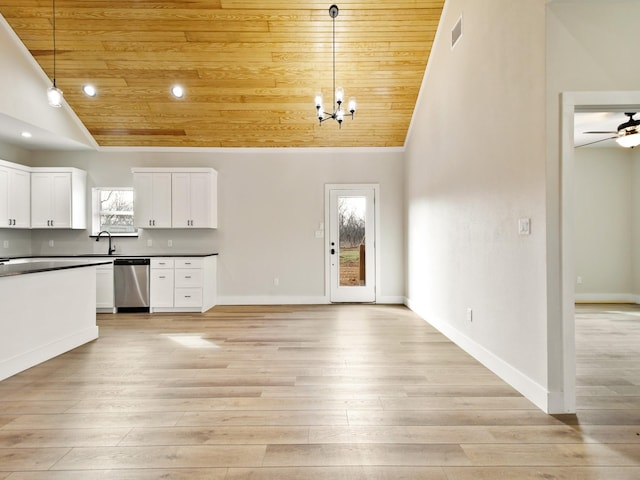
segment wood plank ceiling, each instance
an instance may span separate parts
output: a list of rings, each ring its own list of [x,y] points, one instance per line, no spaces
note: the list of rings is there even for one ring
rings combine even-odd
[[[403,146],[445,0],[344,0],[337,3],[341,11],[336,20],[336,83],[344,87],[346,98],[355,97],[359,104],[354,120],[346,118],[340,130],[334,120],[318,125],[313,98],[319,90],[324,94],[326,110],[332,109],[332,21],[328,11],[331,1],[285,2],[281,0],[119,0],[104,2],[85,0],[56,0],[56,82],[71,107],[101,146],[208,147],[378,147]],[[53,53],[52,0],[2,0],[0,10],[2,14],[49,77],[53,78]],[[170,86],[176,83],[183,85],[187,94],[180,100],[171,97]],[[94,99],[82,94],[81,87],[90,82],[99,90]]]

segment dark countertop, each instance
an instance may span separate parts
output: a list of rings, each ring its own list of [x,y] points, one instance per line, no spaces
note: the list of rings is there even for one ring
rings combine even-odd
[[[101,265],[110,263],[111,262],[98,260],[92,261],[79,261],[37,261],[13,264],[0,264],[0,278],[10,276],[59,270],[65,269],[80,268]]]
[[[53,258],[132,258],[143,258],[166,257],[198,257],[217,256],[219,253],[163,253],[141,254],[115,254],[109,255],[105,253],[88,253],[84,254],[62,254],[40,255],[25,255],[0,258],[0,262],[21,259],[26,259]]]

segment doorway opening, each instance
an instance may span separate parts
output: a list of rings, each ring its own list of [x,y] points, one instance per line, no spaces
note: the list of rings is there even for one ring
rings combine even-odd
[[[549,361],[550,370],[562,373],[558,379],[561,395],[549,404],[549,410],[554,413],[569,412],[576,412],[576,355],[575,300],[576,294],[575,283],[576,279],[575,258],[574,190],[575,174],[574,135],[574,117],[576,112],[585,111],[640,111],[640,91],[622,92],[565,92],[562,96],[561,141],[561,177],[560,181],[561,199],[561,271],[560,275],[561,307],[562,320],[560,333],[562,338],[557,357],[551,351]],[[550,329],[555,330],[551,324]]]

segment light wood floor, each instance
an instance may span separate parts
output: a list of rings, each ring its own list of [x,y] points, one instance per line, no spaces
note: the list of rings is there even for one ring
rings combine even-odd
[[[388,480],[577,479],[640,480],[640,308],[624,306],[578,307],[577,323],[579,415],[558,417],[546,415],[403,306],[346,306],[306,307],[217,307],[204,315],[99,315],[100,339],[0,383],[0,479],[17,480],[167,479]]]

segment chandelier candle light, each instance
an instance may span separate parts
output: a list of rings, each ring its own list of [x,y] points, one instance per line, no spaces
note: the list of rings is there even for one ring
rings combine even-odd
[[[335,36],[335,18],[338,16],[339,10],[336,5],[332,5],[329,9],[329,14],[332,19],[333,25],[333,90],[335,93],[335,102],[336,106],[332,114],[324,111],[323,106],[322,94],[318,93],[315,98],[315,104],[320,125],[325,121],[331,119],[335,120],[338,122],[340,129],[345,115],[345,111],[342,106],[344,102],[344,91],[342,87],[336,88],[335,71],[336,71]],[[356,102],[353,98],[349,100],[348,107],[348,114],[353,119],[356,108]]]
[[[62,104],[63,92],[57,88],[56,83],[56,23],[55,4],[55,0],[52,0],[53,22],[52,20],[53,28],[53,85],[47,89],[47,94],[49,105],[58,109]]]

